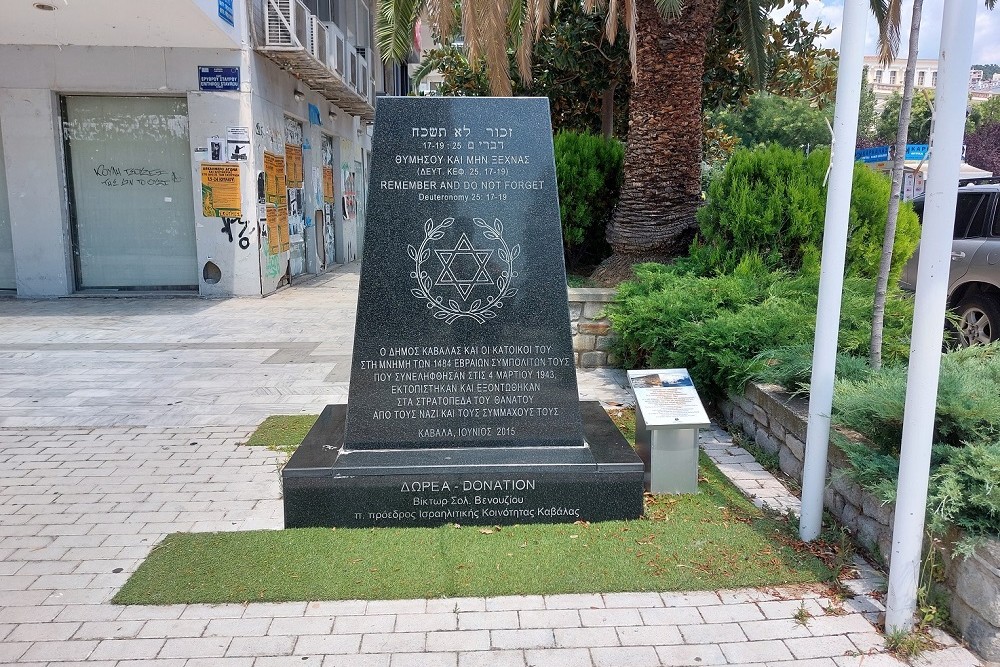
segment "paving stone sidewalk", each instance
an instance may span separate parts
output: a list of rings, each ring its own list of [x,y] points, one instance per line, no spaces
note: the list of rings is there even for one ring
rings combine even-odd
[[[346,269],[261,300],[135,299],[68,299],[27,302],[0,300],[0,664],[178,667],[276,665],[427,667],[730,665],[829,667],[899,665],[871,623],[883,608],[871,591],[881,586],[881,575],[859,562],[859,578],[845,583],[855,596],[834,604],[823,586],[680,593],[643,593],[385,601],[354,601],[232,605],[115,606],[107,602],[159,540],[172,531],[281,529],[279,454],[240,445],[265,415],[283,412],[317,412],[325,403],[345,400],[357,272]],[[794,497],[715,427],[703,436],[703,448],[760,504],[795,511]],[[581,373],[581,395],[614,404],[629,402],[621,372]],[[972,654],[941,633],[944,649],[925,654],[916,664],[960,667],[979,664]]]

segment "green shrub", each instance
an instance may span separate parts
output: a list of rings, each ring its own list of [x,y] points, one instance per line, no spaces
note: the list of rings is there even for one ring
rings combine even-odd
[[[706,278],[687,272],[685,266],[670,267],[653,263],[636,266],[636,278],[619,286],[618,301],[609,308],[609,316],[618,338],[615,351],[626,367],[687,367],[700,391],[715,397],[728,389],[739,389],[761,363],[753,361],[763,350],[811,343],[816,315],[818,280],[816,276],[790,277],[782,273],[762,271],[758,256],[750,255],[730,274]],[[845,284],[840,338],[842,351],[859,355],[866,352],[870,336],[870,310],[873,288],[869,281],[849,278]],[[899,351],[905,349],[910,301],[890,298],[887,307],[887,359],[894,360]]]
[[[928,525],[931,530],[940,533],[945,531],[949,525],[956,525],[972,537],[987,535],[1000,538],[1000,442],[969,445],[962,448],[948,448],[947,459],[935,468],[929,480],[928,508],[929,512]]]
[[[807,156],[802,152],[771,145],[752,149],[739,149],[733,154],[721,176],[713,180],[708,190],[708,203],[697,212],[700,231],[691,248],[692,265],[702,274],[730,273],[748,253],[758,253],[765,268],[813,275],[819,272],[827,192],[823,183],[831,156],[827,149],[814,150]],[[847,252],[847,275],[872,278],[876,275],[879,266],[889,192],[889,179],[857,162],[854,171]],[[919,224],[910,204],[904,204],[900,209],[889,284],[895,284],[903,265],[912,253],[919,238]]]
[[[1000,346],[994,344],[957,350],[942,356],[936,408],[934,442],[954,446],[1000,441]],[[906,389],[906,369],[902,367],[888,367],[861,381],[838,380],[834,396],[834,419],[840,424],[864,434],[883,453],[898,455],[901,441]]]
[[[777,385],[790,392],[807,394],[809,389],[814,348],[811,342],[797,345],[768,349],[758,355],[752,362],[749,373],[749,378],[759,383]],[[870,375],[871,369],[866,358],[850,354],[838,353],[836,357],[836,367],[835,374],[837,378],[861,381]]]
[[[935,420],[928,501],[928,528],[939,533],[954,523],[972,536],[1000,534],[1000,430],[1000,346],[995,344],[953,351],[942,356]],[[838,380],[834,397],[834,421],[868,437],[869,444],[850,442],[835,435],[837,444],[845,453],[851,466],[849,476],[884,502],[895,501],[906,387],[905,368],[891,367],[870,374],[868,378],[860,381]]]
[[[618,140],[572,131],[560,131],[554,137],[554,147],[565,257],[569,267],[599,262],[610,253],[605,238],[605,229],[619,196],[623,175],[624,147]]]
[[[971,540],[984,536],[1000,537],[1000,468],[1000,443],[992,442],[955,447],[937,444],[932,449],[927,504],[927,527],[932,533],[943,534],[953,525],[962,529]],[[851,468],[845,473],[883,503],[896,502],[899,457],[879,451],[861,442],[854,442],[837,433],[832,436],[836,444],[846,455]]]

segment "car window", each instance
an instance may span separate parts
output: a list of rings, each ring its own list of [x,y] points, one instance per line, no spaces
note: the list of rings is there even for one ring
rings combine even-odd
[[[983,237],[984,233],[984,224],[988,206],[989,197],[987,193],[960,193],[957,200],[954,234],[955,239]]]
[[[1000,236],[1000,204],[995,209],[993,213],[992,228],[992,235],[996,237],[996,236]]]

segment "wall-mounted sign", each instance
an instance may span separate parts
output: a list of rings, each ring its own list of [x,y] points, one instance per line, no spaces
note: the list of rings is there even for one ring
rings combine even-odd
[[[250,127],[229,127],[227,130],[227,155],[229,160],[238,161],[247,161],[250,147]]]
[[[235,26],[234,19],[233,4],[233,0],[218,0],[218,16],[225,22],[231,26]]]
[[[240,68],[237,66],[198,66],[199,84],[199,90],[204,91],[240,91]]]
[[[201,163],[201,169],[203,212],[204,217],[219,217],[238,218],[242,216],[240,184],[240,164],[228,163],[215,164],[209,163]]]

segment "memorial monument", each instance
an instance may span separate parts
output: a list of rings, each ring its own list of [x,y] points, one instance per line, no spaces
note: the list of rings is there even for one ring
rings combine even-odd
[[[579,402],[571,339],[548,101],[543,98],[379,98],[374,127],[368,208],[348,404],[328,406],[282,472],[286,526],[431,526],[445,523],[500,524],[636,518],[642,514],[643,464],[597,402]]]

